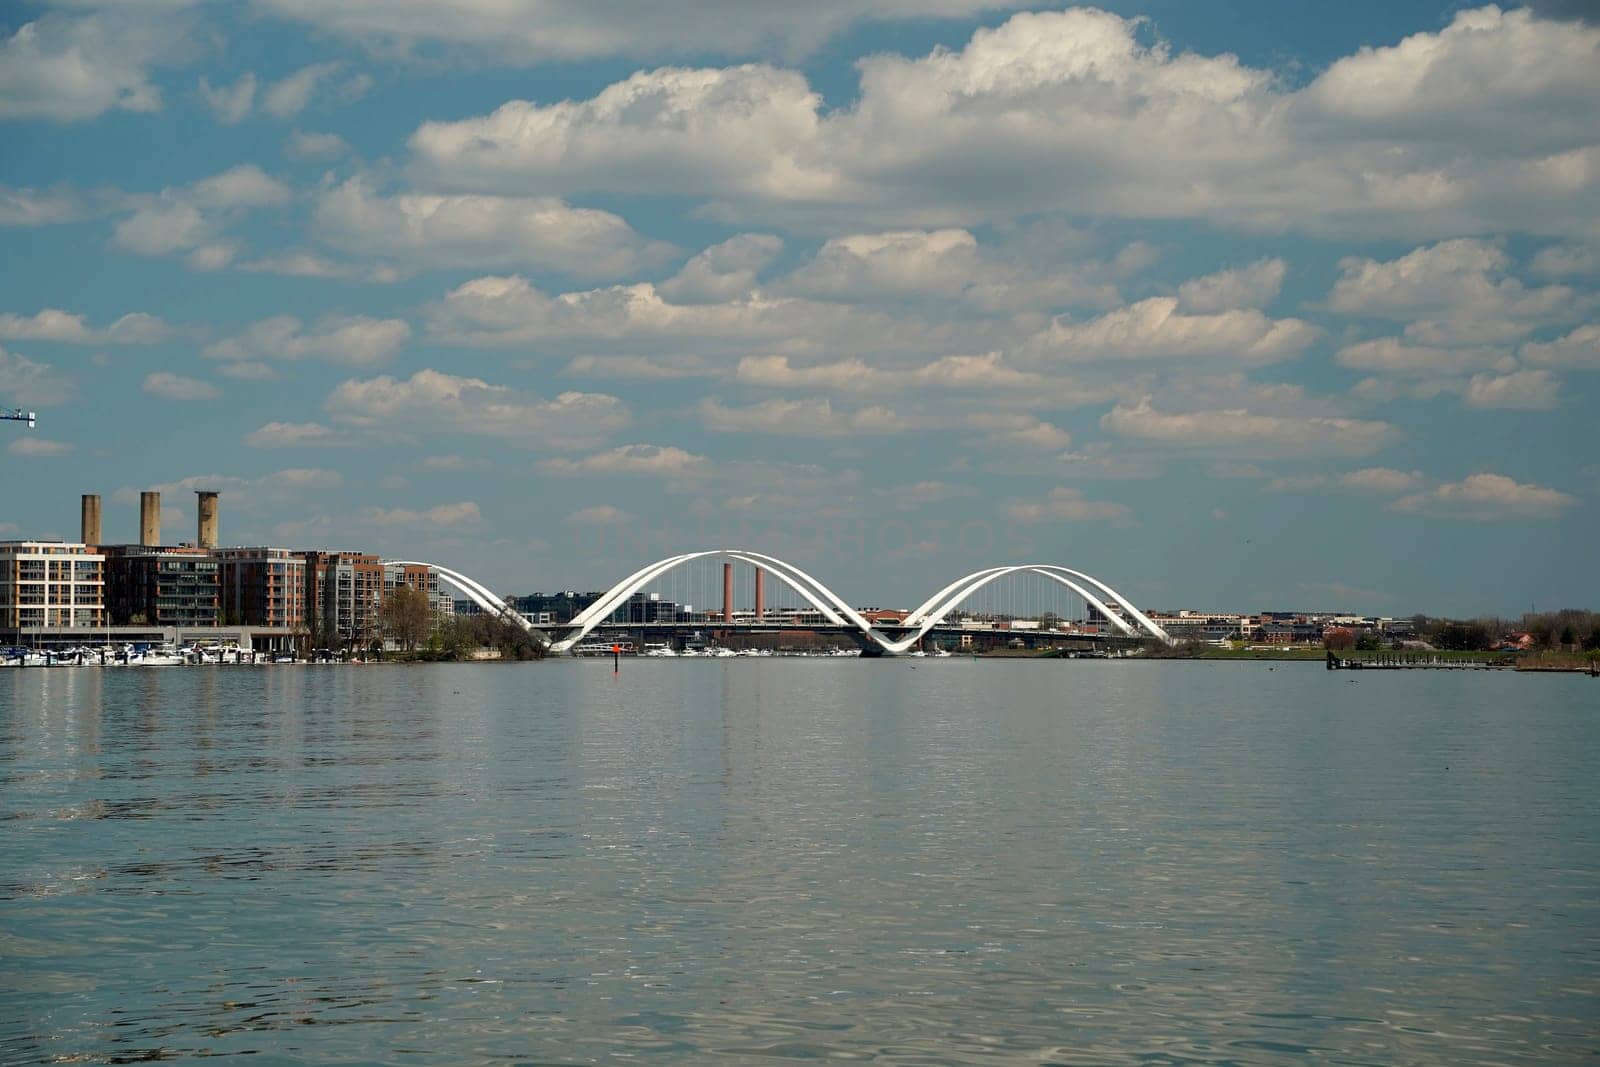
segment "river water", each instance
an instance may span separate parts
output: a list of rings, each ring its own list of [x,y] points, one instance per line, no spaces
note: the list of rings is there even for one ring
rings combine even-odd
[[[112,1062],[252,1053],[265,1062],[737,1063],[830,1057],[888,1063],[1427,1063],[1592,1062],[1600,1050],[1600,687],[1588,677],[1414,671],[1355,676],[1294,664],[736,659],[553,662],[521,665],[0,670],[0,1062]]]

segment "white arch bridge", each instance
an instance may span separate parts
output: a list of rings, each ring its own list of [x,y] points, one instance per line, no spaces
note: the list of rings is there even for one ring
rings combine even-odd
[[[1171,644],[1171,636],[1113,587],[1083,572],[1054,564],[1038,563],[987,567],[954,580],[923,602],[887,634],[812,575],[776,557],[742,549],[714,549],[676,555],[654,562],[619,581],[568,623],[546,629],[534,625],[483,584],[450,568],[421,561],[386,560],[387,564],[431,567],[442,580],[484,610],[516,624],[552,653],[567,653],[647,586],[688,565],[708,561],[747,564],[757,572],[757,612],[760,616],[764,575],[772,577],[803,600],[830,625],[857,633],[864,646],[892,655],[909,651],[978,592],[1011,575],[1035,575],[1075,593],[1126,638],[1152,638]],[[724,621],[733,623],[731,566],[724,569]]]

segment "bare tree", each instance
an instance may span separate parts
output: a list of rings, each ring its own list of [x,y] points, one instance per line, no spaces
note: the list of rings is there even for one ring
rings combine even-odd
[[[405,652],[412,651],[427,640],[432,628],[433,620],[432,608],[426,593],[408,586],[401,586],[387,593],[380,608],[380,618],[384,633],[395,640]]]

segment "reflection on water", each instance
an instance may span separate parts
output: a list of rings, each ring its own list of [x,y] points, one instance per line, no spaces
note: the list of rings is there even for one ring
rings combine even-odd
[[[1233,664],[997,663],[962,661],[632,661],[614,678],[608,661],[479,666],[0,671],[0,1061],[99,1062],[263,1052],[276,1061],[748,1062],[768,1058],[849,1058],[885,1063],[1272,1063],[1303,1055],[1340,1063],[1582,1061],[1600,1054],[1600,795],[1597,690],[1589,679],[1432,674],[1362,678]]]

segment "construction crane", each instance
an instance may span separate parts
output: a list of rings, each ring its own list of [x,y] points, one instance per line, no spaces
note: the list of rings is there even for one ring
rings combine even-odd
[[[14,421],[26,423],[28,428],[34,428],[36,424],[36,412],[19,409],[0,408],[0,421]]]

